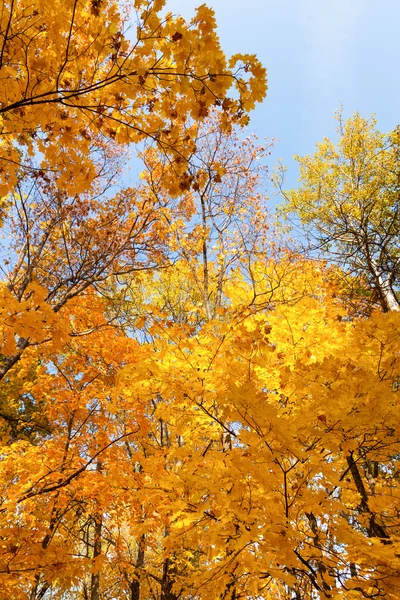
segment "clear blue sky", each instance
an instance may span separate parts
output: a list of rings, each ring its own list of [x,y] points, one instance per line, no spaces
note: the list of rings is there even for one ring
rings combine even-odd
[[[311,153],[316,142],[324,136],[334,136],[333,112],[342,104],[345,118],[358,109],[364,117],[375,112],[380,130],[389,131],[400,123],[400,79],[399,75],[400,55],[400,0],[209,0],[206,4],[215,10],[222,47],[228,55],[238,52],[256,53],[268,71],[269,89],[266,101],[253,113],[250,129],[260,137],[279,139],[274,154],[275,159],[280,158],[289,167],[288,182],[294,186],[297,179],[297,167],[290,158],[295,154]],[[166,9],[190,19],[201,0],[168,0]]]

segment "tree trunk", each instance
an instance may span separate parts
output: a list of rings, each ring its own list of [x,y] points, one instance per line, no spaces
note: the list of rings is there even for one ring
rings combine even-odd
[[[166,558],[164,562],[163,567],[163,572],[161,584],[161,600],[178,600],[179,596],[172,592],[172,588],[174,583],[174,570],[171,564],[170,558]]]
[[[131,597],[130,600],[140,600],[141,573],[141,569],[142,569],[144,565],[145,551],[145,534],[142,534],[139,540],[138,548],[138,552],[135,571],[135,579],[131,582],[130,587],[130,593]]]
[[[373,257],[371,257],[367,252],[367,263],[374,278],[376,286],[379,296],[381,305],[384,312],[399,311],[400,307],[396,297],[391,288],[389,281],[384,280],[376,262]]]
[[[347,458],[348,466],[357,490],[361,497],[361,500],[359,508],[360,513],[368,515],[369,523],[367,529],[368,537],[376,537],[385,540],[389,540],[389,536],[381,525],[377,523],[375,514],[370,510],[368,502],[368,495],[366,490],[360,473],[354,458],[353,453],[351,453]]]
[[[93,557],[94,562],[96,558],[101,555],[102,545],[102,531],[103,517],[101,513],[96,513],[94,516],[94,534]],[[91,580],[91,587],[90,600],[100,600],[100,571],[98,568],[96,572],[92,573]],[[102,463],[98,460],[96,468],[97,472],[101,472],[102,468]]]

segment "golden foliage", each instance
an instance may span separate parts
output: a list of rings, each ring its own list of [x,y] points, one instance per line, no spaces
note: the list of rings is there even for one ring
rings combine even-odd
[[[399,428],[398,414],[400,317],[398,311],[350,312],[339,269],[283,249],[269,219],[262,185],[265,169],[256,162],[269,152],[252,138],[242,140],[236,129],[265,92],[265,71],[252,56],[238,54],[227,62],[217,40],[213,10],[201,5],[190,23],[171,15],[161,18],[164,0],[134,1],[138,25],[134,42],[125,33],[127,6],[106,0],[18,3],[7,1],[1,14],[0,84],[2,210],[5,232],[14,236],[5,244],[4,281],[0,289],[1,342],[0,437],[0,599],[26,600],[192,599],[384,598],[398,600],[400,587]],[[326,141],[307,165],[319,165],[318,182],[359,199],[346,213],[356,219],[364,197],[339,179],[338,151]],[[354,165],[358,159],[356,140],[380,162],[382,138],[357,116],[344,130],[340,153]],[[120,146],[152,137],[155,143],[141,146],[144,167],[140,185],[112,192],[121,165]],[[291,198],[304,219],[326,219],[338,206],[328,198],[323,212],[312,179]],[[394,209],[393,196],[386,190],[370,209],[377,221]],[[238,90],[233,99],[227,96],[232,83]]]

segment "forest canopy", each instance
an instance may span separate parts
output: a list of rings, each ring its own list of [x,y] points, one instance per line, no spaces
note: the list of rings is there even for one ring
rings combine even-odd
[[[279,213],[301,227],[301,237],[289,233],[274,216],[267,193],[269,174],[266,166],[272,145],[249,134],[249,114],[267,93],[266,71],[255,56],[241,53],[226,57],[218,39],[214,12],[203,3],[189,21],[166,12],[164,0],[3,0],[0,16],[0,208],[1,212],[0,361],[0,600],[295,600],[400,598],[399,247],[399,129],[382,134],[373,118],[338,116],[338,138],[317,143],[315,154],[301,158],[299,188],[286,191],[282,170],[274,178],[283,195]],[[132,155],[140,164],[140,176],[134,184],[126,175]]]

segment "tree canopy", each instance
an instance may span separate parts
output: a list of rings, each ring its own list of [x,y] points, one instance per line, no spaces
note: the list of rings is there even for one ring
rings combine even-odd
[[[399,201],[400,182],[399,159],[399,130],[385,134],[376,129],[376,121],[373,117],[368,120],[363,118],[357,113],[345,123],[338,112],[338,130],[340,137],[337,145],[327,138],[317,146],[314,156],[297,157],[300,167],[300,187],[285,194],[288,201],[284,209],[286,213],[295,213],[306,227],[314,242],[314,246],[325,255],[339,263],[349,276],[366,285],[374,301],[379,303],[384,311],[399,309]]]
[[[287,193],[286,211],[297,215],[313,237],[312,253],[293,247],[268,211],[265,161],[271,146],[243,133],[249,113],[266,92],[265,70],[253,56],[238,54],[228,60],[219,45],[213,11],[202,4],[190,22],[164,12],[164,1],[67,0],[5,1],[0,20],[0,158],[3,275],[0,290],[0,600],[351,600],[400,598],[400,425],[398,417],[400,315],[398,309],[398,130],[384,135],[358,114],[340,125],[339,144],[324,140],[313,157],[302,158],[300,189]],[[143,166],[138,182],[127,184],[126,164],[134,149]]]

